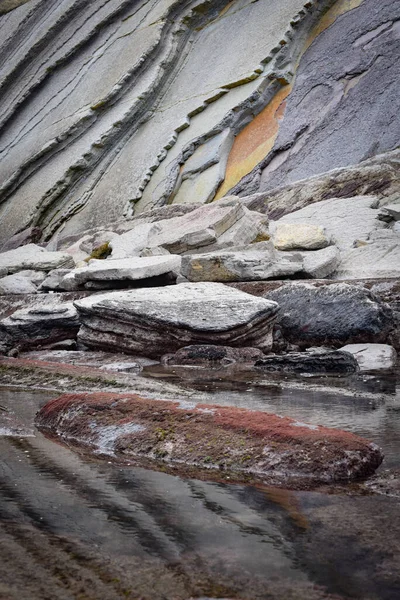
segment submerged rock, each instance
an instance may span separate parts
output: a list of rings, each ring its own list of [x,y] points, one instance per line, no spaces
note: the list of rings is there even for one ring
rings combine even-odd
[[[82,325],[79,335],[80,341],[89,347],[103,349],[115,348],[120,351],[158,358],[166,353],[175,351],[190,344],[211,344],[239,346],[254,346],[263,350],[269,350],[272,345],[272,330],[279,306],[274,302],[252,296],[217,283],[184,283],[176,286],[132,290],[92,296],[81,300],[75,303]]]
[[[358,364],[356,359],[350,353],[343,351],[315,350],[306,352],[291,352],[286,354],[278,355],[271,354],[258,359],[255,363],[255,367],[267,371],[275,372],[306,373],[317,374],[322,373],[326,374],[345,375],[352,374],[358,371]]]
[[[149,466],[178,468],[192,476],[194,472],[207,470],[209,476],[239,480],[251,478],[291,486],[322,482],[347,481],[371,475],[382,462],[383,456],[378,446],[351,433],[308,424],[271,414],[243,409],[183,402],[171,402],[145,399],[133,394],[96,393],[64,395],[50,402],[39,411],[35,421],[39,427],[73,444],[83,446],[98,454],[111,455]]]
[[[265,356],[261,350],[257,348],[250,348],[246,347],[238,348],[234,348],[226,346],[206,345],[192,345],[179,349],[176,353],[164,355],[161,359],[161,363],[165,365],[204,365],[208,366],[223,365],[227,365],[235,363],[254,363],[255,360],[260,359]]]
[[[367,344],[350,344],[345,346],[340,350],[353,355],[358,364],[361,371],[364,372],[382,370],[392,370],[396,366],[397,360],[397,354],[395,350],[392,346],[384,344],[376,344],[371,343]]]

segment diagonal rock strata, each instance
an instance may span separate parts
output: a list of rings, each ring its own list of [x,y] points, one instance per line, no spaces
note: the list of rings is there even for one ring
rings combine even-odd
[[[174,402],[145,399],[133,394],[96,393],[92,394],[66,394],[46,404],[37,414],[36,423],[40,428],[70,443],[85,447],[95,454],[111,455],[121,459],[143,463],[154,468],[160,468],[164,465],[193,473],[206,470],[212,476],[237,480],[256,479],[291,486],[352,480],[371,475],[383,460],[382,452],[375,444],[348,432],[302,423],[286,417],[242,409],[184,402]]]

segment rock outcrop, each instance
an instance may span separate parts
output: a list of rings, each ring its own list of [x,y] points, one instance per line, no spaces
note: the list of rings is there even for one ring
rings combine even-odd
[[[207,471],[211,477],[216,473],[220,479],[224,475],[237,480],[252,478],[289,486],[352,480],[372,474],[382,461],[383,456],[378,446],[350,433],[301,422],[267,413],[220,406],[150,400],[131,394],[67,394],[47,403],[38,414],[35,422],[41,429],[73,444],[80,445],[97,454],[110,455],[145,465],[178,467],[190,475],[195,470]]]
[[[131,0],[87,3],[82,0],[51,2],[6,0],[8,13],[0,17],[1,44],[0,87],[2,110],[0,121],[0,245],[16,234],[30,241],[48,241],[82,232],[173,203],[206,203],[232,192],[244,196],[269,192],[281,185],[349,167],[354,175],[328,175],[337,181],[336,197],[368,193],[388,197],[399,182],[388,158],[380,171],[374,157],[398,147],[400,137],[397,124],[399,67],[397,63],[399,4],[390,0],[340,0],[260,2],[184,0],[149,3]],[[367,177],[354,177],[359,162]],[[320,190],[312,201],[333,196]],[[289,202],[278,210],[290,212]]]
[[[80,341],[92,348],[109,349],[114,348],[120,351],[158,358],[165,354],[191,344],[210,344],[240,346],[252,346],[268,351],[272,345],[272,330],[279,306],[275,302],[251,296],[217,283],[189,283],[175,286],[114,292],[85,298],[75,303],[82,325],[79,334]]]
[[[288,283],[266,294],[268,298],[278,303],[280,307],[278,324],[285,339],[304,348],[325,345],[339,347],[349,343],[368,342],[386,342],[395,327],[395,323],[393,314],[389,307],[368,291],[345,283],[340,283],[318,287],[304,283]]]

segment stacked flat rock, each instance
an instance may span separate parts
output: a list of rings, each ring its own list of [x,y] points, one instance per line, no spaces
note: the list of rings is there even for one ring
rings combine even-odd
[[[271,242],[261,242],[242,247],[193,255],[184,256],[182,260],[182,275],[190,281],[214,281],[227,282],[261,280],[289,276],[302,271],[303,265],[301,255],[279,256]]]
[[[68,254],[61,252],[50,252],[43,248],[34,244],[28,244],[17,249],[11,250],[0,254],[0,276],[4,276],[10,274],[29,269],[41,271],[50,271],[59,268],[73,268],[75,265],[73,258]]]
[[[75,289],[87,284],[89,282],[95,282],[99,284],[110,282],[113,286],[113,282],[134,281],[146,279],[179,272],[181,259],[179,256],[170,255],[162,256],[144,257],[132,257],[123,259],[91,260],[89,265],[74,270],[66,274],[62,279],[62,284],[65,289]]]
[[[43,306],[38,305],[28,308],[18,310],[8,317],[0,321],[0,337],[7,336],[7,341],[9,346],[17,346],[21,349],[28,349],[41,346],[46,346],[64,340],[75,338],[79,328],[78,314],[72,303],[56,303]]]
[[[237,347],[250,346],[266,351],[270,350],[272,343],[272,330],[278,310],[277,303],[250,295],[217,283],[186,283],[176,286],[132,290],[103,294],[82,299],[75,303],[82,325],[79,334],[80,341],[92,348],[109,349],[116,348],[120,351],[158,358],[164,354],[192,344],[203,344],[226,345]]]

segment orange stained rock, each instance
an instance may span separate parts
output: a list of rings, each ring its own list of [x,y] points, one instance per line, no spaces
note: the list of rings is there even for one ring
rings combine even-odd
[[[215,197],[215,201],[222,197],[258,164],[272,149],[278,134],[280,121],[283,117],[286,106],[286,100],[294,84],[283,86],[271,101],[236,137],[228,159],[224,181],[221,185]],[[326,29],[334,23],[339,16],[359,6],[363,0],[338,0],[321,18],[319,22],[312,29],[309,34],[295,66],[296,71],[302,56],[316,38]]]
[[[215,199],[223,197],[241,178],[252,170],[268,153],[273,147],[279,128],[279,122],[283,117],[286,105],[286,98],[292,89],[292,85],[286,85],[278,92],[272,100],[236,137],[229,156],[226,171],[225,179],[218,191]]]

